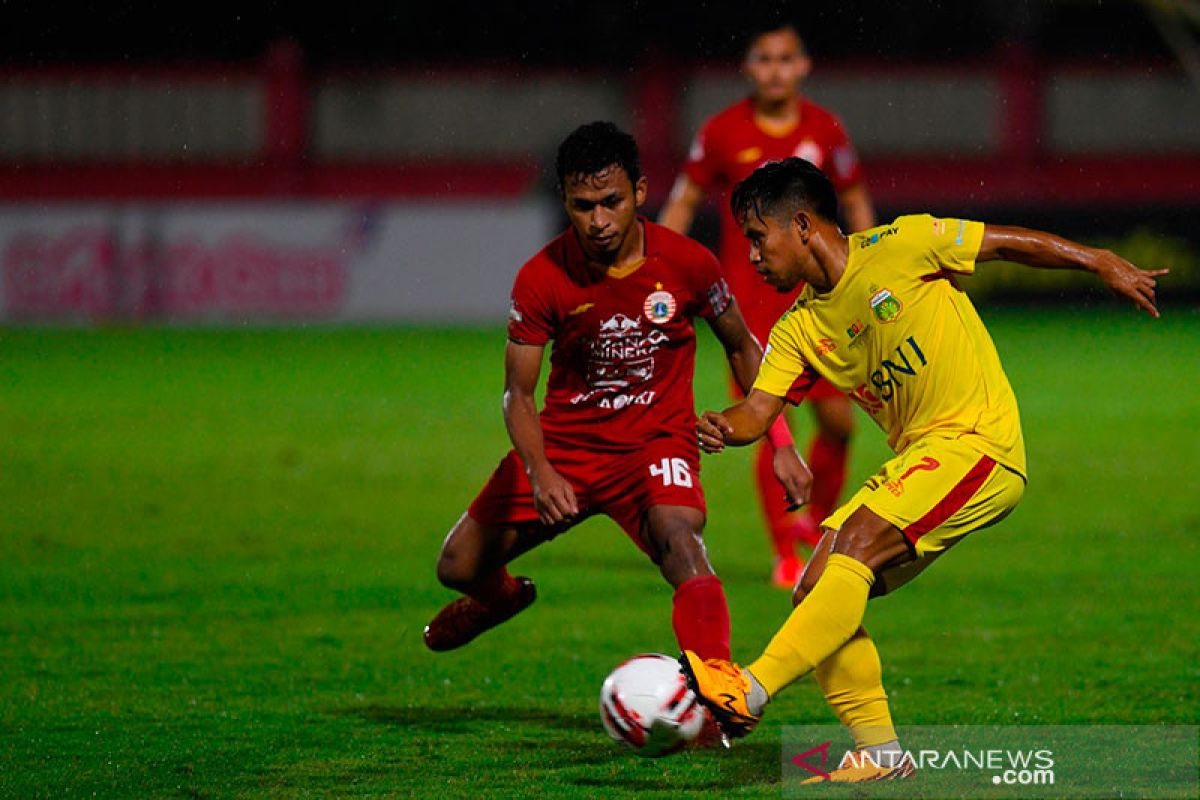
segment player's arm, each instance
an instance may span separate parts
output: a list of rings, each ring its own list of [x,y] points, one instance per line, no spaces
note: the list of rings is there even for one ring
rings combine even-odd
[[[1089,247],[1052,234],[1023,228],[987,224],[976,261],[1007,260],[1035,268],[1085,270],[1093,273],[1115,294],[1128,299],[1154,317],[1160,316],[1155,304],[1155,278],[1169,273],[1168,269],[1150,270],[1140,269],[1111,251]]]
[[[753,443],[764,436],[777,417],[783,412],[785,400],[758,389],[752,390],[738,403],[722,412],[705,411],[697,422],[698,439],[702,450],[708,453],[720,453],[727,445],[742,446]]]
[[[697,211],[705,196],[704,190],[685,174],[681,174],[677,179],[659,216],[658,223],[683,235],[688,233]]]
[[[553,468],[546,456],[542,430],[536,406],[535,393],[540,373],[544,346],[517,343],[511,340],[507,344],[505,358],[505,389],[503,397],[504,418],[510,438],[524,466],[532,487],[535,506],[543,523],[552,524],[563,521],[579,513],[578,503],[571,485]]]
[[[850,232],[857,232],[873,227],[877,224],[873,203],[864,183],[860,182],[839,192],[838,199],[845,220]]]
[[[748,393],[753,386],[763,354],[761,346],[749,330],[741,314],[736,302],[732,302],[726,310],[714,319],[709,321],[709,325],[724,349],[733,376],[744,393]]]
[[[710,321],[710,326],[724,348],[732,372],[739,386],[746,395],[751,395],[763,355],[761,347],[745,323],[734,301],[721,315]],[[773,472],[783,487],[790,504],[797,505],[807,502],[812,480],[811,472],[794,447],[794,441],[783,416],[776,411],[772,423],[754,439],[766,434],[773,449]],[[704,442],[701,434],[700,439],[702,447]],[[720,452],[711,449],[705,452]]]

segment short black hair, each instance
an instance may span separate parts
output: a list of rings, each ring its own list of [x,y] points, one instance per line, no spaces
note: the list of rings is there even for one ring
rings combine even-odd
[[[830,180],[821,170],[807,160],[797,157],[792,157],[779,161],[766,162],[736,186],[731,197],[731,211],[739,223],[752,213],[759,217],[789,218],[802,208],[812,211],[819,216],[836,223],[838,218],[838,202],[836,193]]]
[[[633,137],[618,128],[614,123],[606,121],[596,121],[577,127],[558,147],[555,166],[559,190],[564,191],[567,177],[584,177],[596,174],[614,164],[624,169],[633,185],[641,178],[640,158],[637,144]]]
[[[758,40],[762,36],[784,30],[791,31],[796,37],[800,44],[801,54],[807,53],[805,42],[797,27],[786,14],[778,12],[765,14],[757,19],[745,29],[744,52],[748,53]]]

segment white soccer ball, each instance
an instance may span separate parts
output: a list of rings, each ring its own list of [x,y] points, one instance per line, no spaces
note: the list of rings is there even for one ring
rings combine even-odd
[[[629,746],[638,756],[657,757],[676,752],[699,736],[704,726],[707,713],[688,686],[676,659],[660,654],[644,654],[632,657],[620,665],[605,679],[600,692],[600,712],[605,729],[614,740]]]

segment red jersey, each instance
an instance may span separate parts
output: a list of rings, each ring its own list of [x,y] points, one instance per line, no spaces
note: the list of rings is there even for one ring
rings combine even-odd
[[[765,162],[796,156],[806,159],[827,173],[838,193],[862,181],[862,171],[853,147],[836,116],[803,98],[799,99],[799,122],[787,132],[777,135],[767,132],[755,122],[752,101],[747,98],[718,113],[707,121],[695,138],[683,170],[687,177],[707,192],[717,189],[720,195],[720,257],[730,286],[751,331],[765,344],[772,324],[790,306],[798,291],[782,295],[764,283],[749,264],[747,243],[729,208],[729,200],[733,187]]]
[[[590,274],[574,228],[558,236],[520,269],[513,286],[508,335],[516,343],[542,345],[553,339],[546,396],[540,417],[546,445],[618,452],[638,449],[656,437],[678,434],[694,442],[695,413],[692,388],[695,346],[694,316],[714,319],[726,310],[732,299],[715,257],[700,244],[645,219],[639,219],[644,228],[645,260],[632,269],[612,270],[599,279]]]

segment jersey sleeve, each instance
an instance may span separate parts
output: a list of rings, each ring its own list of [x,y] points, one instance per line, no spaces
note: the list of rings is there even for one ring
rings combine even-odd
[[[836,190],[840,192],[861,182],[864,178],[861,163],[853,146],[844,128],[839,119],[832,117],[830,128],[830,142],[829,177]]]
[[[692,274],[693,284],[696,297],[696,314],[709,321],[721,316],[731,305],[733,298],[716,257],[705,248]]]
[[[555,336],[555,315],[546,287],[537,280],[533,269],[528,265],[518,273],[512,290],[508,324],[508,339],[519,344],[544,345]]]
[[[715,144],[713,133],[713,124],[710,120],[700,130],[692,140],[687,159],[683,167],[683,173],[694,183],[706,192],[712,189],[717,181],[719,172],[716,154],[713,148]]]
[[[795,405],[800,403],[819,378],[819,374],[808,364],[796,343],[793,333],[784,320],[773,326],[753,388],[783,399]]]
[[[923,214],[917,229],[925,231],[928,237],[928,246],[935,267],[963,274],[972,274],[975,269],[975,264],[982,242],[985,226],[982,222],[951,218],[936,218]]]
[[[871,237],[886,238],[889,250],[898,257],[890,260],[902,270],[919,269],[922,274],[946,272],[973,274],[985,227],[983,223],[953,218],[936,218],[928,214],[899,217],[889,226],[872,229]]]

